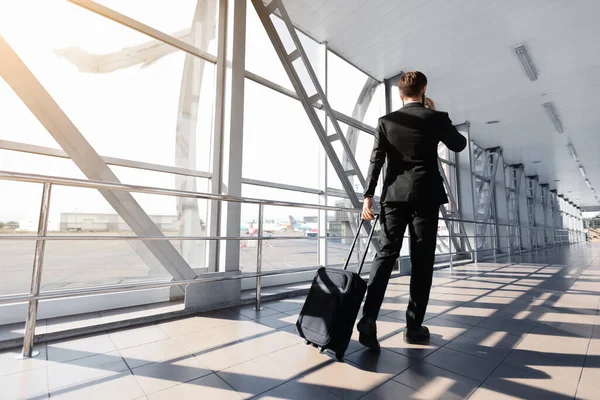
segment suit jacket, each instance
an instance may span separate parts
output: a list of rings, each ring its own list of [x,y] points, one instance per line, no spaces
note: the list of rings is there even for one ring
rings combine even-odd
[[[430,110],[419,103],[409,103],[399,110],[384,116],[379,119],[369,166],[365,197],[373,197],[381,169],[387,159],[387,164],[382,193],[381,202],[406,202],[414,204],[423,204],[440,205],[448,202],[438,166],[438,143],[443,142],[451,151],[460,152],[466,147],[467,141],[454,127],[447,113]]]

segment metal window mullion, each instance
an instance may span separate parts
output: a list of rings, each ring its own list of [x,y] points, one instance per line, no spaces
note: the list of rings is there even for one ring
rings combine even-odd
[[[104,156],[100,156],[103,161],[109,165],[149,171],[173,174],[189,176],[208,179],[212,179],[212,174],[209,172],[184,168],[150,163],[125,159]],[[4,140],[0,140],[0,149],[10,151],[67,159],[71,159],[64,150],[18,142]]]

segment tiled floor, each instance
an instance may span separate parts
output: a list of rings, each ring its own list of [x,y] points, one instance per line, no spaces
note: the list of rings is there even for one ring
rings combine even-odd
[[[265,304],[265,310],[258,314],[248,307],[209,313],[141,327],[39,345],[40,357],[19,361],[15,359],[18,350],[0,353],[0,399],[42,399],[46,398],[87,399],[295,399],[476,399],[600,399],[600,245],[583,245],[546,251],[524,256],[519,264],[491,263],[470,264],[436,272],[427,319],[432,335],[429,345],[407,345],[402,338],[409,277],[394,278],[390,283],[378,324],[382,353],[375,356],[358,344],[356,331],[344,363],[336,362],[331,354],[322,354],[295,335],[293,326],[304,299],[294,298]]]

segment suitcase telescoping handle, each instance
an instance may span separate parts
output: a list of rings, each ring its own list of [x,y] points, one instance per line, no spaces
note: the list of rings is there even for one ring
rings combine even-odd
[[[360,263],[359,268],[357,272],[360,275],[361,272],[368,253],[369,246],[373,235],[375,226],[379,218],[379,214],[376,214],[373,225],[370,230],[370,231],[366,247]],[[348,267],[352,253],[359,238],[364,221],[361,217],[360,223],[350,249],[344,266],[345,271]]]

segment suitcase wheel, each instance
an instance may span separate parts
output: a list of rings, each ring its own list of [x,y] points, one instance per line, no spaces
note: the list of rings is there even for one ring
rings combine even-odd
[[[322,348],[321,346],[320,352],[323,353],[326,349],[327,348],[323,346]]]
[[[336,351],[335,354],[337,360],[339,361],[343,361],[344,356],[345,352],[343,351]]]
[[[318,345],[313,343],[311,343],[312,346],[316,348],[318,348]]]
[[[310,341],[306,340],[306,345],[310,345],[311,344]]]

